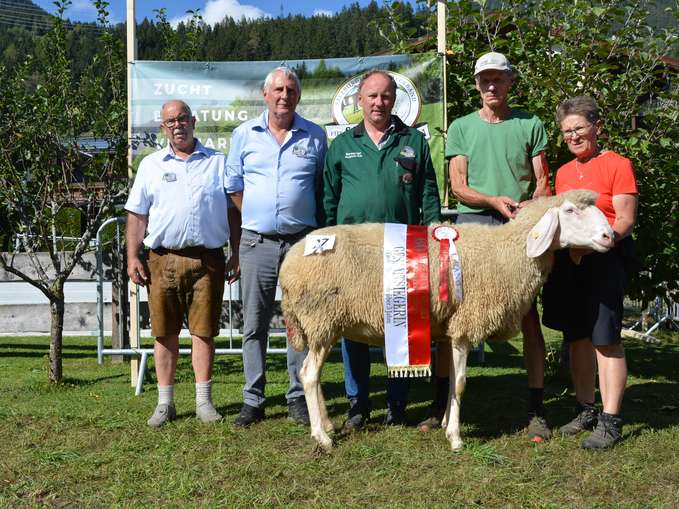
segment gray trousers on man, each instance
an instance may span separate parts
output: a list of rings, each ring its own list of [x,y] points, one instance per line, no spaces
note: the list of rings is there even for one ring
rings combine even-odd
[[[279,270],[282,262],[292,244],[304,237],[309,229],[294,235],[280,235],[264,236],[243,228],[240,244],[239,253],[241,272],[241,289],[244,319],[243,334],[243,358],[245,381],[243,393],[244,403],[257,408],[263,407],[265,403],[266,367],[266,352],[269,327],[272,316]],[[288,345],[287,352],[287,362],[290,384],[285,398],[289,401],[304,395],[303,387],[298,375],[308,351],[298,352]]]

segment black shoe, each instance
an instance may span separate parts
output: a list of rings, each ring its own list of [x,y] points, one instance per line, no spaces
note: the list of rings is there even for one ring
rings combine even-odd
[[[404,403],[392,403],[388,405],[387,412],[384,421],[384,425],[389,426],[400,426],[406,424],[406,416],[405,412],[406,404]]]
[[[622,417],[616,416],[602,412],[599,416],[596,428],[581,444],[584,449],[600,449],[609,448],[613,446],[622,439]]]
[[[304,396],[302,396],[297,398],[289,400],[287,405],[288,407],[288,419],[300,425],[309,426],[310,422],[307,404]]]
[[[234,426],[239,427],[248,427],[253,424],[262,421],[265,417],[264,407],[258,408],[247,404],[243,404],[239,414],[234,423]]]
[[[370,418],[370,411],[369,407],[361,405],[355,400],[351,400],[347,418],[343,424],[342,428],[342,432],[351,432],[359,430],[365,426]]]
[[[560,427],[560,434],[567,436],[578,434],[581,431],[594,429],[597,423],[598,411],[594,405],[588,404],[583,405],[579,404],[578,407],[579,412],[573,420]]]

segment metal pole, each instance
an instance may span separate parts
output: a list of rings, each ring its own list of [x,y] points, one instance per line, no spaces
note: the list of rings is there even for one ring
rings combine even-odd
[[[103,273],[103,262],[101,244],[101,233],[105,227],[114,222],[124,222],[126,218],[111,218],[102,223],[97,231],[95,237],[96,261],[97,287],[97,319],[98,327],[97,350],[97,360],[98,364],[103,364],[103,356],[102,352],[104,347],[104,310],[103,287],[104,274]]]
[[[128,115],[128,141],[132,141],[132,122],[133,118],[132,111],[132,88],[131,69],[137,57],[136,29],[135,0],[127,0],[127,81]],[[137,349],[140,345],[139,330],[139,299],[138,286],[133,283],[130,286],[130,346]],[[131,385],[136,386],[139,367],[139,359],[133,358],[130,363],[131,375]],[[131,182],[133,178],[133,154],[131,142],[128,149],[128,177]]]
[[[448,127],[447,110],[447,75],[446,32],[446,25],[447,9],[445,1],[437,0],[437,52],[441,58],[442,72],[442,89],[443,111],[443,127],[445,131]],[[444,206],[449,209],[449,195],[448,172],[444,168]]]

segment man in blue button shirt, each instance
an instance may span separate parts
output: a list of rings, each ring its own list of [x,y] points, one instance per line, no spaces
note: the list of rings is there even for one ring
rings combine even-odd
[[[268,333],[274,302],[279,269],[284,257],[291,246],[320,224],[323,163],[327,147],[326,136],[322,128],[294,113],[302,93],[299,79],[290,68],[279,67],[269,73],[264,84],[263,95],[267,108],[260,116],[244,123],[233,131],[228,157],[226,189],[243,218],[240,251],[241,285],[244,317],[243,338],[243,356],[245,380],[243,406],[234,424],[238,427],[246,427],[264,418],[265,392],[265,358]],[[286,395],[289,419],[301,424],[309,425],[308,413],[299,374],[306,352],[296,352],[288,345],[287,360],[290,384]]]
[[[188,104],[173,99],[161,107],[161,127],[168,140],[167,147],[145,157],[141,163],[125,207],[128,212],[127,232],[128,275],[134,283],[147,286],[152,330],[155,337],[154,354],[158,386],[158,404],[147,425],[158,428],[176,417],[173,388],[179,348],[178,338],[184,315],[188,315],[188,325],[192,338],[192,361],[196,384],[196,415],[202,422],[209,423],[222,419],[211,401],[211,378],[214,355],[214,336],[218,335],[223,295],[225,271],[231,273],[230,281],[237,279],[237,256],[225,265],[223,248],[230,236],[232,249],[237,250],[240,227],[240,215],[235,207],[229,205],[224,189],[225,155],[205,147],[193,136],[195,121]],[[148,271],[140,256],[141,242],[150,249]]]

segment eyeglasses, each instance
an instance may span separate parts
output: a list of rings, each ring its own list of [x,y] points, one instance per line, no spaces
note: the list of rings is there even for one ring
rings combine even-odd
[[[563,135],[564,139],[567,138],[571,138],[575,136],[581,137],[586,134],[588,130],[593,125],[591,123],[585,126],[580,126],[573,129],[563,130],[561,131]]]
[[[167,128],[172,128],[179,124],[184,125],[189,124],[192,118],[190,115],[183,114],[175,118],[166,119],[162,122]]]

